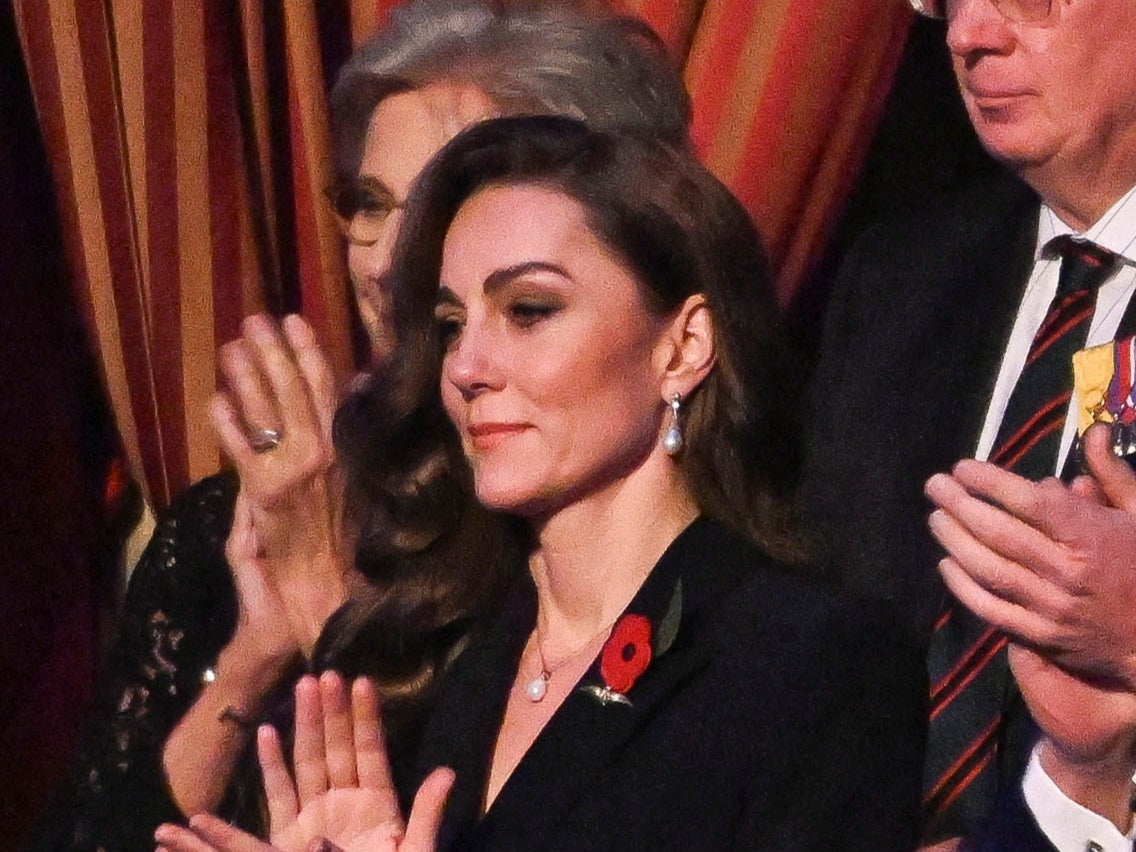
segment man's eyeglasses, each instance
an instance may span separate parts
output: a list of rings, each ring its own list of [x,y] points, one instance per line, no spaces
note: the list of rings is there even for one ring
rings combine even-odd
[[[1038,23],[1044,21],[1049,17],[1052,7],[1052,0],[989,0],[1007,21],[1018,23]],[[964,0],[909,0],[912,7],[920,14],[931,18],[949,20],[953,19],[959,7]]]
[[[335,212],[340,230],[347,240],[357,245],[372,245],[380,239],[387,218],[402,206],[382,184],[373,178],[361,177],[336,182],[324,192]]]

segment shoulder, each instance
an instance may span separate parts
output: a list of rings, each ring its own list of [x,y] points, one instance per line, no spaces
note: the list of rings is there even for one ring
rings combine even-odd
[[[877,601],[863,599],[796,567],[786,566],[760,554],[755,557],[753,575],[735,589],[718,614],[717,640],[743,648],[763,648],[762,664],[803,669],[819,679],[850,681],[863,676],[878,680],[880,664],[892,666],[894,671],[919,683],[922,679],[921,649],[897,621],[889,608]]]
[[[929,254],[946,255],[949,260],[957,253],[967,254],[967,248],[975,243],[985,243],[1021,229],[1024,224],[1033,226],[1039,205],[1038,196],[1026,185],[1007,172],[994,177],[961,187],[954,192],[922,199],[868,228],[854,244],[849,256],[868,253],[882,255],[884,260],[893,261],[920,258]]]
[[[855,596],[807,570],[778,562],[741,537],[714,524],[712,558],[717,569],[736,578],[720,590],[716,599],[704,601],[692,615],[692,632],[710,650],[710,677],[754,685],[753,695],[769,694],[766,684],[776,684],[776,703],[783,708],[809,708],[809,712],[851,701],[869,708],[877,702],[888,704],[886,714],[902,714],[911,725],[923,712],[926,695],[926,678],[921,647],[885,604]]]
[[[809,671],[811,677],[849,680],[884,663],[922,688],[922,651],[884,604],[855,597],[806,566],[790,566],[777,561],[748,540],[715,522],[704,523],[694,552],[687,560],[699,560],[686,571],[713,573],[722,578],[711,591],[692,601],[693,629],[725,660],[737,660],[743,666],[765,668],[797,668]]]
[[[231,578],[224,550],[232,523],[234,505],[239,485],[235,474],[221,473],[198,481],[182,492],[159,518],[154,531],[130,579],[127,594],[127,609],[160,604],[173,609],[214,604],[231,596],[222,593],[231,588]]]

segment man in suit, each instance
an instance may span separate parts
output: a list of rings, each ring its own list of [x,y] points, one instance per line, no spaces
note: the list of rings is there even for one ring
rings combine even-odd
[[[1091,475],[1065,485],[1053,476],[1074,469],[1075,399],[1071,399],[1070,351],[1136,333],[1136,114],[1136,3],[1124,0],[910,0],[918,11],[945,19],[947,42],[966,108],[982,143],[1008,170],[1004,179],[966,191],[905,220],[867,232],[849,256],[833,296],[813,392],[805,500],[820,543],[846,571],[850,587],[890,598],[930,649],[932,716],[925,785],[925,844],[950,849],[961,836],[976,833],[999,796],[1007,801],[983,848],[1131,849],[1129,807],[1136,726],[1136,572],[1136,480],[1112,454],[1102,426],[1090,432],[1083,454]],[[938,508],[928,523],[924,490]]]

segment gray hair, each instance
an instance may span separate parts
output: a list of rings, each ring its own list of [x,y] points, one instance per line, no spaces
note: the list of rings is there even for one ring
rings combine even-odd
[[[349,178],[357,173],[370,117],[380,101],[391,94],[444,82],[471,85],[483,92],[504,115],[551,114],[579,118],[599,130],[643,134],[680,146],[686,146],[691,104],[686,89],[661,40],[645,23],[581,0],[412,0],[393,11],[387,24],[355,52],[342,69],[330,96],[336,165],[339,175]]]

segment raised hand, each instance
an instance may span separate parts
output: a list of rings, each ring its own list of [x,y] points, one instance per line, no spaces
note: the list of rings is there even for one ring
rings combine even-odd
[[[235,504],[233,522],[226,545],[226,557],[232,571],[240,609],[237,632],[236,644],[246,650],[253,661],[280,660],[298,656],[302,650],[291,629],[284,604],[280,597],[276,587],[267,574],[267,567],[259,557],[260,550],[248,495],[239,491]]]
[[[319,679],[304,677],[296,687],[295,777],[288,771],[276,732],[265,726],[258,734],[258,750],[263,770],[271,825],[270,843],[265,843],[210,816],[191,818],[190,829],[163,825],[155,836],[161,847],[181,852],[220,850],[227,852],[264,852],[275,849],[291,852],[338,848],[350,852],[418,852],[433,850],[444,804],[453,782],[453,773],[445,768],[434,771],[419,789],[408,822],[403,823],[387,760],[374,685],[364,679],[356,680],[349,700],[342,678],[328,672]]]
[[[256,553],[244,555],[260,559],[276,592],[301,650],[309,656],[325,620],[346,599],[354,545],[344,518],[342,481],[334,462],[331,430],[337,399],[335,379],[309,325],[297,316],[286,317],[279,329],[266,315],[246,318],[241,338],[221,348],[220,365],[226,387],[215,395],[210,405],[210,415],[223,449],[236,465],[255,533]]]
[[[952,593],[967,607],[1018,642],[1041,651],[1063,669],[1117,680],[1136,691],[1136,477],[1109,450],[1107,430],[1096,426],[1086,434],[1086,457],[1094,478],[1082,478],[1068,486],[1053,478],[1034,483],[989,464],[970,460],[958,462],[951,475],[939,474],[928,481],[925,491],[938,507],[928,520],[932,532],[949,554],[938,567]]]

